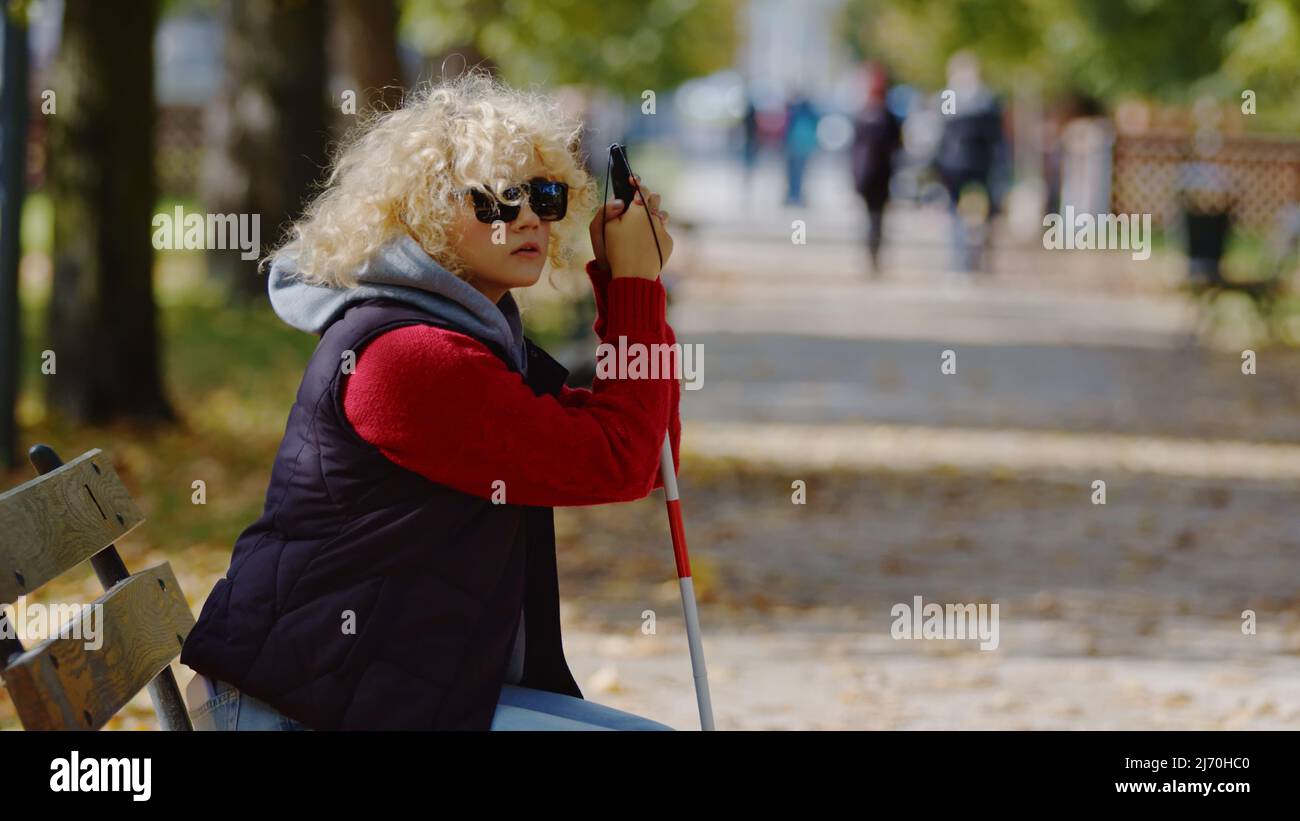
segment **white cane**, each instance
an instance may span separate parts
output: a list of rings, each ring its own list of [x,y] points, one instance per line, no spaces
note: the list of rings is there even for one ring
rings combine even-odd
[[[697,606],[690,569],[672,451],[669,436],[666,434],[661,453],[660,470],[663,484],[687,632],[689,650],[702,731],[714,731],[714,723],[707,674],[703,652]]]

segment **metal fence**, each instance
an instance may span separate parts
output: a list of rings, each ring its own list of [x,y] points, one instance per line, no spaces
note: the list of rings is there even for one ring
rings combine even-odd
[[[1216,211],[1230,210],[1236,226],[1265,234],[1275,226],[1279,212],[1300,201],[1300,140],[1239,136],[1196,139],[1189,135],[1120,135],[1115,140],[1112,185],[1112,210],[1118,213],[1151,213],[1154,219],[1170,225],[1178,215],[1183,201],[1196,210]]]

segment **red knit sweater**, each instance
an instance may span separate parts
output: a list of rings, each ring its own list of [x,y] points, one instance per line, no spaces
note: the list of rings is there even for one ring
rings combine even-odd
[[[486,346],[461,333],[415,324],[380,333],[360,350],[354,372],[344,380],[344,408],[348,421],[362,438],[376,446],[389,460],[432,481],[483,498],[492,498],[502,480],[507,503],[542,506],[585,505],[634,500],[663,485],[657,471],[665,430],[669,430],[675,464],[678,460],[680,383],[669,374],[659,378],[597,378],[592,390],[563,388],[560,396],[537,395]],[[665,291],[661,282],[634,278],[612,279],[591,262],[586,265],[597,305],[596,335],[617,347],[620,335],[629,344],[675,343],[675,336],[665,317]]]

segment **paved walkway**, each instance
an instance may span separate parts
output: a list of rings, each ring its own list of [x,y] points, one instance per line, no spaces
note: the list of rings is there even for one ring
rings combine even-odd
[[[684,201],[669,208],[696,221],[682,243],[670,317],[681,341],[703,345],[703,387],[683,394],[684,439],[683,498],[720,728],[1300,728],[1300,521],[1300,355],[1261,349],[1255,376],[1241,374],[1240,350],[1208,350],[1195,344],[1195,314],[1174,290],[1178,261],[1155,258],[1144,268],[1113,256],[1065,255],[1020,247],[999,252],[996,276],[976,282],[944,271],[943,215],[900,211],[883,281],[865,277],[855,204],[825,167],[813,175],[819,206],[803,212],[745,205],[725,167],[685,175]],[[566,650],[587,697],[685,728],[697,727],[689,667],[658,496],[635,504],[558,511]],[[890,638],[891,607],[920,594],[928,601],[999,603],[1002,644],[990,653],[962,641],[897,641]],[[771,174],[756,181],[754,203],[780,196]],[[789,221],[800,217],[809,227],[808,245],[789,243]],[[1107,480],[1107,504],[1091,504],[1094,478]],[[808,504],[792,505],[791,482],[806,481]],[[940,373],[943,351],[956,353],[956,373]],[[658,615],[655,635],[640,631],[647,609]],[[1254,634],[1241,630],[1245,610],[1259,620]]]

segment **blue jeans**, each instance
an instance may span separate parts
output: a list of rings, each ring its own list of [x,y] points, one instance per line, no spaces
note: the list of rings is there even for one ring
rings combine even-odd
[[[198,707],[190,710],[190,718],[195,730],[236,731],[264,731],[309,730],[305,725],[280,713],[268,704],[243,693],[225,681],[215,680],[216,695]]]
[[[561,694],[505,684],[502,690],[490,730],[672,730],[673,728],[658,722],[582,699]]]
[[[673,730],[670,726],[579,698],[507,684],[503,687],[490,730]],[[189,712],[195,730],[248,731],[310,730],[305,725],[276,711],[272,706],[239,691],[224,681],[215,681],[216,696]]]

